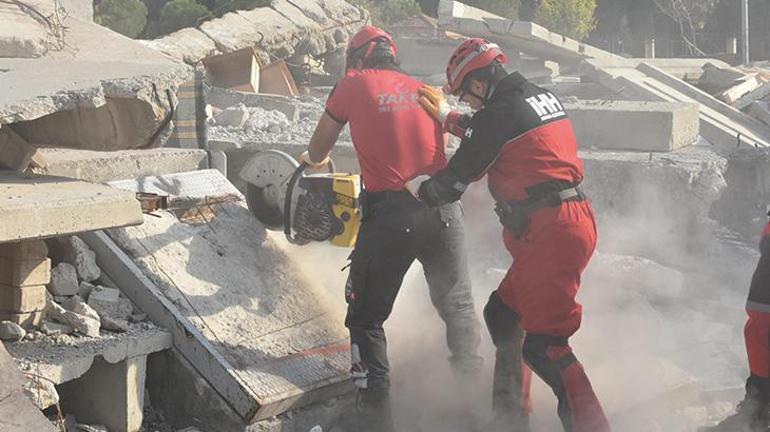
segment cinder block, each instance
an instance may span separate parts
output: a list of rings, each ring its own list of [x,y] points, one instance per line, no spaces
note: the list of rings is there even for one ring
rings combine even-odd
[[[27,330],[39,327],[45,316],[45,311],[40,311],[24,313],[19,313],[4,311],[0,311],[0,321],[7,320],[15,323]]]
[[[45,242],[42,240],[29,240],[31,241],[26,241],[11,243],[6,243],[0,244],[0,257],[15,259],[30,260],[40,260],[45,259],[48,255],[48,249]]]
[[[30,260],[0,257],[0,284],[16,286],[45,285],[50,282],[51,274],[51,260],[47,258],[43,259],[32,259]]]
[[[45,310],[46,302],[46,285],[35,285],[23,287],[18,287],[0,284],[0,311],[5,311],[19,313],[23,313],[39,311]]]

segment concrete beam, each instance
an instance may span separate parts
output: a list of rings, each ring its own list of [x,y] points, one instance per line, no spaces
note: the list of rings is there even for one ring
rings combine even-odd
[[[49,176],[20,176],[8,173],[0,173],[0,243],[67,235],[94,230],[137,224],[143,222],[140,206],[134,194],[105,186],[66,178]]]
[[[109,152],[63,149],[42,149],[41,152],[48,161],[47,172],[52,175],[102,183],[116,180],[131,179],[204,169],[208,167],[207,156],[205,150],[189,149],[160,148],[145,150],[128,150]]]
[[[142,426],[147,356],[139,356],[126,359],[114,365],[98,358],[87,372],[80,378],[58,386],[61,407],[67,414],[73,414],[80,423],[105,425],[112,432],[138,432]]]
[[[551,31],[534,23],[529,22],[513,21],[467,5],[457,1],[447,0],[440,0],[438,11],[438,23],[440,28],[462,34],[471,37],[482,37],[498,43],[502,42],[515,47],[525,53],[544,59],[572,65],[576,65],[582,60],[588,58],[617,59],[621,57],[611,53],[569,38]]]
[[[697,141],[699,134],[699,115],[698,104],[690,103],[611,101],[577,101],[579,102],[563,104],[569,115],[582,148],[591,147],[612,150],[667,152],[692,145]]]

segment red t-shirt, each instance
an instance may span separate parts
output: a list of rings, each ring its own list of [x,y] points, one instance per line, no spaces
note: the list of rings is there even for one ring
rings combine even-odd
[[[422,83],[399,71],[366,69],[349,71],[337,84],[326,102],[326,113],[341,124],[349,122],[352,140],[357,152],[363,182],[366,191],[402,190],[406,181],[420,174],[432,175],[446,166],[445,143],[441,126],[431,118],[419,104],[417,91]]]

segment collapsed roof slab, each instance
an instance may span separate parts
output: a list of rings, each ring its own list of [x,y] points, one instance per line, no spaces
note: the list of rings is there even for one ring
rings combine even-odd
[[[289,252],[271,238],[241,203],[231,203],[209,206],[208,223],[194,224],[182,223],[172,213],[158,212],[146,218],[144,227],[110,230],[108,236],[88,235],[83,238],[96,252],[100,266],[153,320],[172,329],[175,347],[224,398],[246,424],[277,415],[289,409],[324,400],[351,390],[347,370],[349,365],[347,336],[342,321],[343,311],[334,310],[332,301],[302,273],[301,262],[294,263],[288,256]]]
[[[0,91],[4,95],[0,104],[0,124],[31,122],[18,126],[17,133],[34,145],[102,149],[134,148],[161,144],[168,133],[164,130],[178,86],[192,77],[192,68],[97,24],[71,16],[63,19],[63,43],[59,50],[49,50],[37,58],[16,58],[0,57]],[[49,3],[42,0],[27,1],[44,13],[51,13]],[[17,15],[0,8],[0,22],[14,22]],[[73,111],[67,114],[59,114],[63,111]]]
[[[6,242],[60,236],[108,228],[139,224],[142,220],[139,202],[135,198],[135,194],[101,185],[61,177],[28,175],[21,176],[14,173],[0,172],[0,242]]]
[[[759,121],[727,105],[698,89],[652,65],[641,63],[632,68],[624,64],[619,65],[588,58],[581,66],[581,71],[584,76],[614,91],[614,99],[625,100],[683,102],[700,104],[700,134],[723,153],[729,153],[737,147],[739,142],[745,145],[760,147],[770,147],[770,130]]]
[[[553,32],[533,22],[513,21],[457,1],[449,0],[440,0],[438,14],[438,23],[441,28],[468,36],[481,37],[497,42],[509,44],[525,53],[547,60],[551,60],[568,65],[576,65],[582,60],[588,58],[614,59],[620,57],[611,53]]]
[[[47,162],[45,170],[47,174],[99,183],[127,179],[140,179],[144,177],[191,171],[208,168],[208,156],[205,150],[189,149],[160,148],[143,150],[123,150],[108,152],[67,149],[41,149],[40,152]]]
[[[246,11],[231,12],[222,17],[205,22],[197,29],[187,28],[155,40],[144,42],[149,46],[158,50],[173,58],[193,65],[208,56],[236,51],[245,48],[254,48],[263,63],[271,63],[276,57],[285,58],[298,53],[319,56],[330,53],[342,47],[347,38],[366,23],[367,13],[341,0],[276,0],[269,6]]]

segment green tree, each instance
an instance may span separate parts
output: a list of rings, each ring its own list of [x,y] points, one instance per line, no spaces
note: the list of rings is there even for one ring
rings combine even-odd
[[[596,26],[595,12],[597,5],[597,0],[543,0],[535,18],[535,22],[559,34],[579,40],[584,40]]]
[[[518,0],[466,0],[464,3],[506,18],[516,20],[518,17],[518,12],[520,1]]]
[[[204,0],[203,2],[215,16],[221,16],[226,13],[238,10],[251,10],[260,7],[271,6],[271,0]]]
[[[386,27],[390,24],[393,24],[404,19],[421,13],[420,7],[416,0],[350,0],[349,2],[360,7],[362,7],[370,12],[373,25]]]
[[[161,34],[168,34],[183,28],[196,26],[200,23],[209,19],[213,16],[209,9],[194,0],[172,0],[164,5],[161,11],[157,31]]]
[[[94,21],[99,24],[109,28],[128,37],[133,38],[137,37],[142,31],[147,23],[147,19],[148,11],[145,5],[139,0],[104,0],[95,7],[94,14]]]

